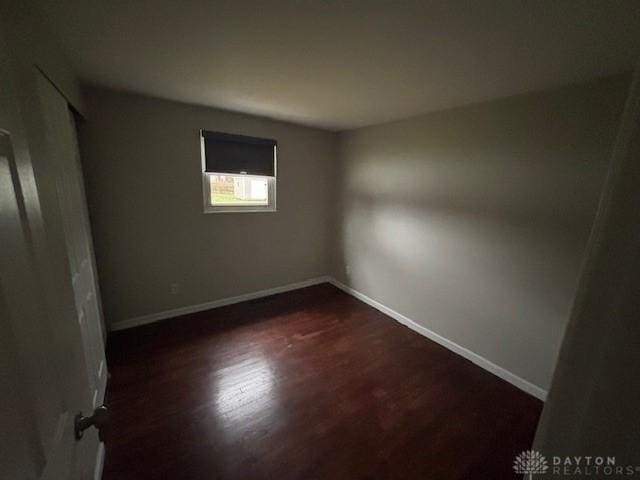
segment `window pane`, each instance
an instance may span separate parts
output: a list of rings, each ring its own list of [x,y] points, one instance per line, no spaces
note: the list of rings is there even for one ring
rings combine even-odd
[[[268,179],[263,177],[221,175],[209,175],[211,198],[211,205],[225,206],[268,205]]]

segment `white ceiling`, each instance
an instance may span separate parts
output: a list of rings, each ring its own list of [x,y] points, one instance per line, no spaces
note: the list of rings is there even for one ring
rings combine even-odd
[[[43,9],[83,81],[154,96],[255,114],[336,130],[364,126],[479,101],[575,82],[631,69],[640,52],[640,0],[434,0],[430,1],[382,0],[341,1],[337,0],[224,0],[41,0]]]

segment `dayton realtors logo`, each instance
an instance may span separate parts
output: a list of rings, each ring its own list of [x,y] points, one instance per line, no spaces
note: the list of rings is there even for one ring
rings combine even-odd
[[[592,476],[596,475],[600,477],[614,476],[631,476],[640,475],[640,466],[623,465],[617,465],[615,457],[611,456],[604,457],[600,456],[573,456],[561,457],[555,456],[551,458],[551,468],[546,459],[540,452],[533,450],[526,450],[517,456],[514,461],[513,468],[516,473],[527,475],[528,480],[533,480],[533,475],[546,473],[563,477],[570,476]]]
[[[533,479],[533,474],[544,474],[548,469],[547,459],[538,452],[533,450],[526,450],[515,458],[513,467],[515,472],[519,474],[526,474],[530,480]]]

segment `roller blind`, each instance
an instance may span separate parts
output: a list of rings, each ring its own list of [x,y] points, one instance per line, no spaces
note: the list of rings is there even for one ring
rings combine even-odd
[[[201,133],[204,141],[205,161],[205,171],[215,173],[240,174],[267,176],[273,177],[276,173],[275,162],[275,148],[277,144],[277,140],[202,130]]]

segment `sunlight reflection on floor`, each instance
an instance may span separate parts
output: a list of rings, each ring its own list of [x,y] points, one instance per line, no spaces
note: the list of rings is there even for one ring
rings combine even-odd
[[[267,358],[259,351],[255,355],[239,363],[220,371],[215,384],[215,406],[218,414],[224,417],[229,426],[233,426],[240,421],[246,421],[257,416],[263,416],[270,413],[277,405],[278,401],[274,370]]]

